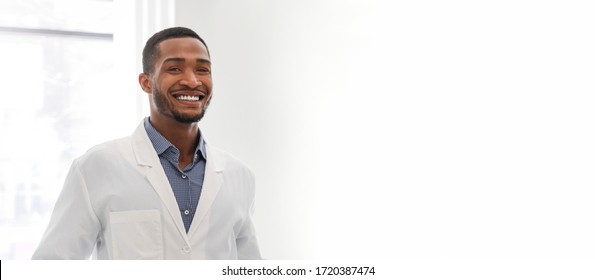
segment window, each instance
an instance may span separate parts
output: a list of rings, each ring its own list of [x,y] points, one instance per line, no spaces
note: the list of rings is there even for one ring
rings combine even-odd
[[[2,84],[0,91],[0,225],[0,259],[29,259],[45,229],[54,204],[72,160],[94,145],[101,142],[130,134],[139,121],[138,94],[119,84],[115,73],[115,57],[122,57],[116,53],[114,45],[114,1],[86,0],[56,1],[44,0],[10,1],[0,0],[0,73]],[[136,63],[135,54],[131,54],[131,63]]]

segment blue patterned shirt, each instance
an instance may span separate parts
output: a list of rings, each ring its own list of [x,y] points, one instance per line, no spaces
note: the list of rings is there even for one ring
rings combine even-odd
[[[178,165],[178,161],[180,153],[179,150],[154,128],[147,117],[144,121],[145,129],[159,157],[161,163],[177,201],[179,210],[187,233],[196,211],[200,196],[204,178],[206,158],[205,144],[200,132],[198,134],[199,140],[195,151],[194,160],[182,170]]]

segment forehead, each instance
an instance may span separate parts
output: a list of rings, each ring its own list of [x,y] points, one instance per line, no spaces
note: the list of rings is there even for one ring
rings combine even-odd
[[[209,60],[209,56],[205,45],[196,38],[188,37],[182,38],[175,38],[167,39],[163,41],[158,44],[158,53],[157,62],[160,63],[168,58],[184,58],[190,60],[203,59]]]

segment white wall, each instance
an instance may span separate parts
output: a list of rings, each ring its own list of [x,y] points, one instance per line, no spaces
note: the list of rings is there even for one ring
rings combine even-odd
[[[593,171],[595,167],[594,53],[592,6],[580,1],[498,1],[491,4],[479,4],[475,1],[404,1],[389,6],[382,1],[206,1],[176,1],[176,24],[194,28],[209,44],[214,65],[215,97],[203,125],[209,139],[244,160],[257,173],[258,191],[256,220],[264,255],[273,259],[351,258],[356,259],[546,259],[595,258],[595,196]]]

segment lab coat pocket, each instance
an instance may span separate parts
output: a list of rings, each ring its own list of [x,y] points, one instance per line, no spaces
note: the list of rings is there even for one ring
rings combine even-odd
[[[158,209],[148,210],[124,211],[110,213],[111,238],[113,257],[115,259],[163,259],[163,239],[160,212]]]

